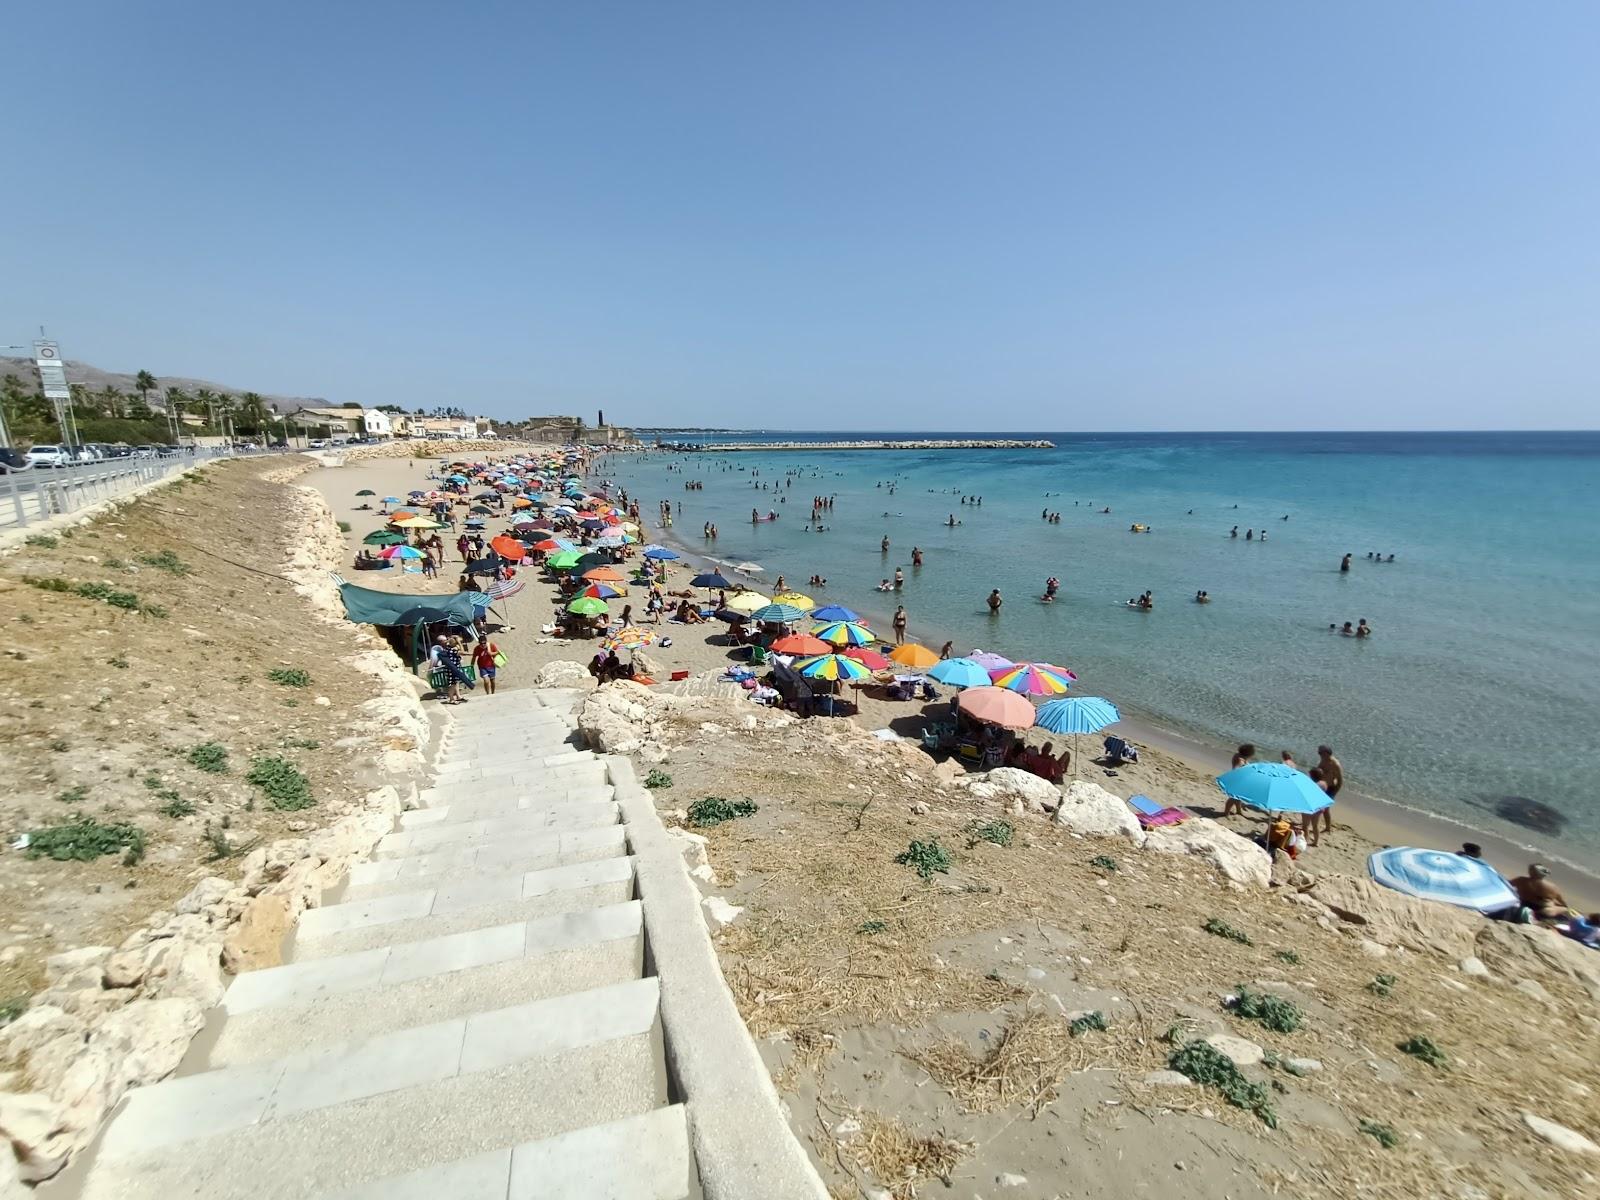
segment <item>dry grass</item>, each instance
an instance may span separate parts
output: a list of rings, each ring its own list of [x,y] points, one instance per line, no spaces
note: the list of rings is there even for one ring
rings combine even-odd
[[[835,1164],[853,1177],[862,1172],[893,1195],[896,1200],[917,1200],[924,1182],[936,1179],[948,1186],[955,1169],[974,1147],[970,1144],[938,1133],[918,1133],[894,1118],[872,1110],[818,1104],[819,1138],[832,1147]],[[834,1133],[847,1118],[860,1127],[858,1132],[842,1136]]]

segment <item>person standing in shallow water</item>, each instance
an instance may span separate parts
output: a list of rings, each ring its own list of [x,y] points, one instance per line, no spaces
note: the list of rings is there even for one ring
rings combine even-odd
[[[987,604],[989,611],[992,616],[996,616],[999,614],[1003,601],[999,588],[994,588],[987,599]]]
[[[904,643],[908,620],[904,605],[899,605],[895,611],[892,622],[895,642],[898,645]]]

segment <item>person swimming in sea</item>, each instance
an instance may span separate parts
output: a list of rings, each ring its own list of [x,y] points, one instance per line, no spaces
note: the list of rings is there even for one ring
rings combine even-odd
[[[1230,538],[1236,539],[1238,536],[1238,532],[1236,524],[1230,531]]]
[[[1341,560],[1341,564],[1339,569],[1341,573],[1349,573],[1352,559],[1352,553],[1346,553]]]
[[[1201,590],[1195,594],[1195,602],[1205,604],[1210,602],[1210,598],[1208,592]]]
[[[1361,618],[1358,622],[1354,635],[1359,638],[1371,637],[1373,631],[1365,618]]]
[[[1042,599],[1045,602],[1054,602],[1059,588],[1059,580],[1053,576],[1046,580],[1044,593]]]

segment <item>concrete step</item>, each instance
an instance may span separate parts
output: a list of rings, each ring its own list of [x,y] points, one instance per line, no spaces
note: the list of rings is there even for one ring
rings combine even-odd
[[[464,771],[476,770],[485,771],[504,769],[511,771],[535,773],[541,769],[555,768],[570,764],[595,761],[596,756],[588,749],[568,747],[552,753],[491,750],[480,754],[442,754],[436,758],[432,768],[436,782],[443,782]]]
[[[684,1200],[699,1193],[688,1150],[688,1130],[684,1106],[676,1105],[506,1149],[499,1149],[334,1195],[325,1195],[317,1200],[539,1200]]]
[[[386,946],[407,944],[466,931],[560,914],[577,913],[623,903],[633,898],[634,886],[631,859],[618,858],[520,875],[480,875],[436,888],[311,910],[300,920],[286,954],[290,962],[309,961]]]
[[[535,833],[501,837],[489,846],[477,843],[393,858],[385,861],[360,863],[352,868],[341,899],[415,890],[452,876],[477,873],[506,873],[516,870],[535,870],[626,854],[626,832],[620,824],[600,828],[559,833]]]
[[[182,1077],[135,1091],[108,1126],[85,1181],[83,1200],[161,1200],[174,1196],[203,1196],[210,1200],[259,1200],[266,1180],[273,1195],[296,1196],[349,1188],[481,1153],[487,1147],[517,1145],[648,1112],[666,1105],[654,978],[548,999],[311,1051],[287,1058]]]
[[[455,733],[489,730],[501,731],[506,730],[544,728],[570,724],[569,714],[541,706],[531,709],[510,710],[494,705],[474,707],[469,704],[467,711],[457,710],[446,728],[448,732]]]
[[[450,746],[489,744],[495,742],[530,742],[561,741],[572,736],[575,731],[571,721],[548,715],[535,720],[471,726],[459,726],[445,731],[441,736],[441,745]]]
[[[541,811],[537,809],[520,810],[512,815],[428,826],[387,834],[378,844],[372,856],[376,860],[410,856],[472,843],[492,842],[503,836],[538,833],[558,833],[598,827],[617,823],[619,807],[613,802],[579,804]]]
[[[191,1050],[191,1061],[205,1069],[260,1061],[372,1033],[407,1027],[641,978],[643,965],[642,923],[637,905],[623,903],[583,913],[561,914],[524,923],[520,939],[495,928],[479,939],[457,934],[407,946],[400,955],[374,951],[268,969],[273,975],[254,988],[230,989],[222,1011],[226,1019]]]
[[[465,800],[442,806],[411,810],[402,814],[399,820],[399,829],[404,830],[445,823],[452,823],[510,814],[514,812],[559,807],[565,805],[610,801],[614,795],[614,787],[607,784],[565,788],[544,789],[519,787],[514,795],[490,795],[474,800]]]
[[[523,783],[529,788],[574,787],[590,784],[598,785],[610,782],[603,762],[598,761],[577,763],[550,768],[538,768],[517,772],[463,772],[423,789],[419,796],[425,808],[467,797],[480,796],[491,790],[519,794]]]

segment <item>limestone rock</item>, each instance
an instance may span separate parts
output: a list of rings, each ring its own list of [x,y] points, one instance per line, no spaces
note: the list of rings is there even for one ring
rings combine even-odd
[[[670,828],[666,830],[668,838],[677,844],[687,866],[691,871],[708,864],[707,847],[709,843],[706,837],[688,830]]]
[[[120,1087],[139,1086],[163,1079],[177,1068],[194,1036],[204,1024],[203,1011],[197,1002],[189,998],[173,997],[164,999],[134,1001],[102,1022],[95,1031],[90,1045],[107,1049],[118,1065]]]
[[[1196,857],[1207,863],[1229,881],[1245,885],[1265,888],[1270,884],[1271,860],[1261,847],[1208,818],[1192,817],[1177,825],[1158,827],[1148,831],[1145,848],[1152,851]]]
[[[536,688],[587,688],[594,682],[582,663],[558,660],[545,664],[534,677],[531,685]]]
[[[1490,972],[1487,966],[1477,956],[1469,956],[1462,959],[1458,965],[1462,974],[1473,977],[1486,978],[1490,976]]]
[[[222,946],[223,967],[232,974],[281,965],[283,944],[294,922],[294,910],[289,896],[279,892],[267,892],[252,898],[246,906],[238,922],[229,929]]]
[[[1293,1074],[1300,1075],[1310,1074],[1322,1071],[1325,1065],[1319,1060],[1311,1058],[1290,1058],[1284,1061],[1284,1067]]]
[[[1364,938],[1388,947],[1399,947],[1442,954],[1457,962],[1473,954],[1477,935],[1484,922],[1480,915],[1446,905],[1411,898],[1368,880],[1339,875],[1322,876],[1306,893],[1329,908],[1346,928]]]
[[[1139,848],[1146,844],[1147,836],[1127,803],[1099,785],[1089,781],[1075,780],[1065,788],[1055,813],[1054,820],[1073,832],[1092,837],[1122,837]]]
[[[1233,1062],[1235,1066],[1242,1067],[1257,1065],[1263,1061],[1265,1053],[1261,1046],[1246,1039],[1226,1034],[1213,1034],[1205,1039],[1207,1044]]]
[[[111,947],[83,947],[53,955],[43,960],[47,987],[64,986],[78,986],[90,980],[98,982],[102,965],[112,952]]]
[[[137,950],[120,950],[111,956],[104,965],[102,979],[104,986],[109,989],[135,987],[144,979],[147,968],[144,954]]]
[[[1521,1114],[1523,1121],[1532,1132],[1547,1142],[1569,1152],[1594,1155],[1600,1155],[1600,1145],[1582,1134],[1567,1127],[1525,1111]]]
[[[1513,987],[1520,992],[1534,1000],[1547,1005],[1553,1003],[1553,998],[1547,990],[1534,979],[1524,979],[1516,982]]]
[[[1188,1077],[1177,1071],[1163,1069],[1150,1072],[1143,1077],[1142,1081],[1146,1086],[1169,1087],[1190,1087],[1197,1086]]]
[[[1535,925],[1514,925],[1503,921],[1479,922],[1476,954],[1501,976],[1527,978],[1544,975],[1571,980],[1585,989],[1593,1002],[1600,1003],[1600,955],[1569,938]]]
[[[87,1023],[81,1018],[53,1005],[35,1004],[14,1021],[0,1029],[0,1050],[6,1058],[22,1058],[33,1054],[51,1042],[64,1038],[81,1042],[87,1030]]]
[[[221,960],[221,942],[211,940],[201,941],[174,938],[155,943],[150,950],[146,992],[151,998],[174,997],[188,997],[207,1009],[219,1001],[225,989]]]
[[[723,928],[735,921],[744,911],[742,907],[733,905],[720,896],[710,896],[701,901],[713,930]]]
[[[63,1107],[42,1093],[0,1093],[0,1141],[8,1141],[18,1165],[17,1175],[25,1182],[32,1183],[50,1178],[61,1170],[73,1148],[71,1139],[63,1136]]]
[[[175,912],[179,914],[194,914],[203,913],[208,909],[221,903],[234,886],[229,880],[214,876],[205,878],[174,904]]]
[[[970,778],[965,785],[971,794],[983,799],[1009,801],[1014,797],[1022,799],[1027,810],[1036,813],[1042,813],[1056,806],[1061,800],[1062,793],[1057,786],[1034,774],[1014,768],[1000,767]]]

